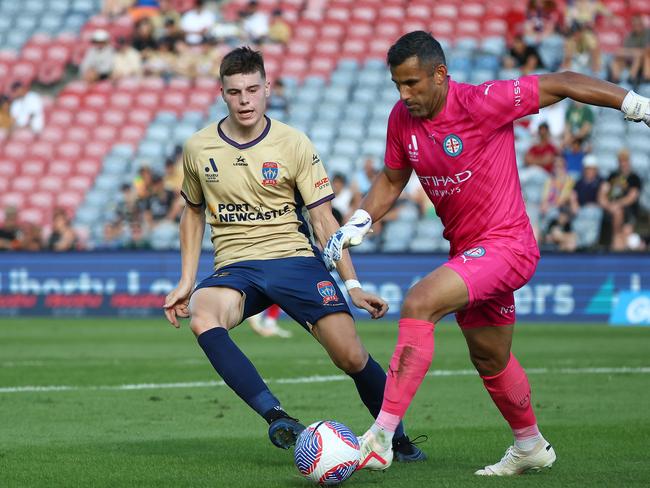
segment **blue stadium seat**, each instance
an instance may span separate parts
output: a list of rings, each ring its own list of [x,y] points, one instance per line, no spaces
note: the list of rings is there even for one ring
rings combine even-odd
[[[104,175],[120,176],[124,174],[129,168],[130,164],[130,160],[119,156],[111,155],[107,155],[103,161],[103,165],[102,174],[98,177],[96,181],[97,186],[100,178]]]
[[[333,141],[337,134],[338,129],[335,124],[316,124],[310,129],[309,134],[310,138],[315,139],[326,141],[330,143]]]
[[[347,139],[339,138],[334,145],[333,149],[333,153],[337,155],[346,157],[353,161],[359,156],[359,141],[352,139]]]
[[[178,227],[174,222],[162,221],[155,226],[151,233],[150,240],[153,249],[159,250],[170,249],[174,248],[176,242],[179,238],[178,233]]]
[[[355,103],[370,104],[374,103],[377,98],[377,90],[372,87],[362,87],[355,89],[353,96],[353,100]]]
[[[383,83],[385,75],[383,72],[379,72],[374,70],[372,71],[361,71],[358,76],[357,79],[359,86],[366,87],[374,87],[379,85]]]
[[[336,173],[346,174],[350,174],[354,169],[354,165],[351,159],[347,157],[337,156],[335,155],[324,161],[324,164],[328,174],[332,175]]]
[[[443,229],[443,225],[439,219],[435,218],[436,219],[423,219],[417,222],[415,229],[415,236],[419,238],[425,238],[431,240],[435,239],[442,235]]]
[[[320,88],[307,86],[303,86],[298,89],[296,95],[296,102],[301,105],[310,104],[316,104],[320,101],[322,94],[323,90]]]
[[[322,105],[318,108],[317,115],[317,120],[321,121],[332,122],[339,122],[341,115],[341,107],[338,105]]]
[[[126,144],[118,144],[113,146],[110,152],[111,155],[123,158],[124,159],[129,159],[133,157],[134,153],[133,149],[130,145]]]
[[[157,114],[155,118],[154,123],[166,124],[167,125],[172,125],[177,123],[177,117],[174,112],[166,111],[162,111]]]
[[[330,86],[325,89],[323,96],[323,101],[327,103],[334,103],[343,104],[347,103],[349,96],[349,91],[346,87],[336,86]]]
[[[338,61],[337,70],[346,71],[357,71],[359,67],[359,63],[355,60],[351,59],[342,59]]]
[[[154,142],[161,143],[167,141],[171,136],[172,132],[172,128],[168,125],[154,122],[154,123],[150,125],[146,132],[145,136],[146,140]]]
[[[366,139],[361,146],[361,153],[371,155],[378,158],[382,158],[385,152],[385,139]]]
[[[502,56],[506,51],[506,45],[504,37],[485,37],[481,43],[481,50],[486,53],[496,56]]]
[[[597,206],[586,206],[581,208],[572,223],[572,227],[577,236],[577,246],[582,249],[591,247],[598,243],[600,232],[602,217],[602,209]]]
[[[198,111],[188,111],[184,112],[181,118],[181,124],[190,124],[194,126],[196,130],[200,129],[206,125],[206,116],[202,112]]]
[[[410,243],[410,250],[413,252],[419,252],[423,253],[428,252],[434,252],[438,250],[437,241],[428,238],[416,237]]]
[[[306,87],[321,89],[325,86],[325,80],[320,76],[316,76],[310,75],[312,76],[308,76],[304,79],[303,86]]]
[[[97,10],[95,4],[92,0],[75,0],[72,2],[71,9],[72,11],[78,13],[82,13],[87,15],[91,15]]]
[[[197,129],[195,125],[190,123],[181,123],[174,128],[173,135],[173,142],[176,144],[183,144],[188,139],[195,133]]]
[[[356,74],[351,71],[339,71],[337,70],[332,73],[330,80],[331,85],[336,85],[348,87],[352,86],[356,81]]]

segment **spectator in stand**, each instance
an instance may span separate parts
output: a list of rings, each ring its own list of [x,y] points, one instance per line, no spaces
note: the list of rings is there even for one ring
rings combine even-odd
[[[166,35],[166,31],[167,27],[170,23],[176,26],[180,24],[181,17],[180,13],[174,9],[173,1],[169,0],[159,0],[159,8],[157,14],[151,18],[154,29],[155,36],[158,40]]]
[[[91,39],[92,45],[86,52],[80,66],[80,72],[84,80],[88,82],[93,82],[108,79],[112,73],[114,58],[114,50],[110,43],[110,36],[108,32],[102,29],[97,29],[92,34]]]
[[[526,12],[526,20],[524,23],[524,34],[527,39],[537,45],[538,45],[545,39],[555,34],[561,30],[563,23],[562,11],[554,0],[529,0]]]
[[[140,52],[127,43],[127,41],[123,38],[118,38],[117,43],[117,49],[114,56],[113,71],[112,69],[111,78],[115,80],[120,78],[139,77],[143,74],[142,58]]]
[[[180,30],[178,21],[177,21],[170,18],[166,19],[164,24],[157,39],[158,46],[159,48],[165,44],[172,52],[177,41],[184,39],[184,33]]]
[[[135,177],[133,183],[133,187],[135,191],[135,195],[137,200],[145,200],[149,197],[151,188],[153,183],[153,173],[151,169],[148,165],[144,165],[139,168],[138,173]]]
[[[103,234],[102,238],[94,247],[98,249],[112,250],[124,248],[128,242],[128,238],[124,230],[124,221],[120,219],[112,220],[105,223],[103,229]]]
[[[536,47],[526,43],[523,35],[519,34],[514,37],[508,54],[503,57],[503,67],[509,69],[518,68],[522,75],[527,75],[538,69],[544,69],[544,65],[541,59],[538,51]]]
[[[37,93],[30,90],[30,86],[26,83],[19,81],[15,81],[11,86],[11,94],[12,100],[10,109],[10,113],[16,128],[28,128],[35,133],[40,133],[44,127],[44,107],[42,97]]]
[[[121,187],[120,193],[115,200],[115,206],[113,211],[113,215],[116,221],[121,221],[130,222],[139,218],[139,211],[137,205],[137,196],[135,190],[128,184],[123,184]]]
[[[185,39],[188,44],[193,45],[197,45],[203,42],[205,36],[211,29],[217,21],[217,16],[205,4],[204,0],[196,0],[195,8],[189,10],[182,15],[180,25],[181,29],[185,34]]]
[[[182,171],[182,159],[168,158],[165,163],[165,169],[163,177],[164,184],[164,188],[175,193],[173,194],[179,194],[182,187],[183,176]]]
[[[272,12],[268,35],[268,40],[271,42],[285,45],[290,41],[292,34],[292,30],[290,25],[283,17],[283,13],[281,9],[274,9]]]
[[[132,2],[132,6],[128,9],[129,16],[134,20],[132,21],[137,22],[145,18],[152,18],[158,14],[159,10],[159,4],[158,0],[136,0]]]
[[[566,162],[567,167],[567,171],[575,180],[579,177],[583,168],[583,163],[585,156],[585,151],[583,147],[583,141],[579,138],[572,138],[571,144],[563,150],[562,155]]]
[[[20,235],[20,228],[18,218],[18,213],[16,207],[6,207],[4,211],[4,220],[0,228],[0,251],[17,249],[19,245]]]
[[[594,114],[591,107],[583,103],[571,100],[566,113],[566,121],[563,142],[563,147],[571,147],[574,140],[578,139],[584,143],[588,143],[591,137],[594,121]]]
[[[536,224],[534,228],[537,240],[540,244],[566,251],[575,250],[576,242],[576,237],[571,228],[571,219],[572,221],[570,202],[574,181],[566,170],[566,164],[562,156],[557,156],[554,161],[553,172],[550,178],[546,180],[542,192],[539,216],[541,230]],[[540,231],[544,234],[539,235]]]
[[[219,71],[224,54],[223,47],[220,43],[212,39],[200,45],[195,58],[195,67],[193,77],[198,77],[219,78]]]
[[[569,209],[571,196],[574,185],[573,179],[566,170],[566,164],[564,160],[561,156],[557,156],[554,161],[551,177],[546,180],[542,193],[540,209],[540,213],[543,218],[548,218],[556,214],[559,210],[564,208]]]
[[[609,80],[615,83],[619,83],[624,70],[629,69],[629,81],[634,84],[644,81],[650,82],[650,29],[645,28],[644,24],[643,17],[634,15],[631,19],[631,30],[625,39],[622,47],[616,51],[609,68],[610,69]]]
[[[145,76],[157,76],[166,79],[170,78],[174,73],[176,69],[177,60],[177,56],[175,51],[177,43],[184,43],[182,37],[175,40],[171,38],[162,38],[159,42],[159,46],[157,50],[148,53],[148,55],[142,59],[143,65],[143,72]]]
[[[138,221],[133,221],[130,225],[129,232],[129,236],[128,240],[125,244],[124,247],[128,249],[138,250],[142,250],[151,249],[151,245],[150,236],[148,232],[146,232],[143,223]]]
[[[566,26],[570,29],[576,26],[582,26],[586,27],[591,31],[596,28],[596,23],[599,17],[611,15],[606,7],[598,0],[573,0],[573,1],[566,11]]]
[[[538,166],[544,169],[549,173],[553,173],[553,167],[555,159],[559,152],[551,140],[548,123],[543,123],[539,125],[538,134],[538,141],[529,148],[525,155],[525,164],[528,166]]]
[[[249,0],[248,4],[240,13],[240,17],[243,30],[250,41],[256,44],[260,44],[266,41],[269,33],[270,25],[269,16],[264,12],[259,9],[259,4],[257,0]]]
[[[48,239],[47,245],[48,249],[59,252],[70,251],[76,249],[78,244],[78,238],[71,224],[70,219],[65,209],[59,208],[54,210],[53,219],[52,231]]]
[[[577,247],[577,237],[575,233],[572,229],[572,215],[568,207],[562,207],[550,221],[544,239],[544,243],[551,248],[566,252],[574,252]]]
[[[380,166],[376,159],[372,156],[368,155],[363,159],[362,168],[355,173],[354,181],[352,182],[352,186],[356,192],[360,193],[363,197],[368,191],[373,181],[378,174]]]
[[[360,198],[356,198],[355,192],[348,186],[346,177],[343,174],[337,173],[333,175],[331,180],[332,190],[335,196],[334,200],[332,200],[332,208],[335,218],[340,222],[344,222],[350,216],[352,208],[357,208]]]
[[[595,34],[589,26],[581,24],[574,24],[569,31],[565,45],[564,59],[562,65],[562,69],[576,71],[587,74],[592,74],[597,76],[600,72],[601,64],[601,54],[598,40]]]
[[[14,124],[14,120],[11,114],[11,101],[9,97],[5,95],[0,95],[0,139],[7,135],[12,131]]]
[[[604,208],[607,223],[609,224],[611,249],[615,251],[622,251],[626,249],[628,239],[634,232],[634,227],[637,221],[639,213],[639,200],[642,184],[638,175],[632,171],[630,160],[630,152],[626,149],[622,149],[618,155],[618,169],[611,174],[607,181],[602,184],[599,196],[599,204]]]
[[[39,251],[44,250],[44,246],[41,226],[31,222],[29,222],[23,225],[20,238],[17,249],[23,251]]]
[[[158,44],[154,36],[154,28],[151,19],[147,18],[142,18],[135,24],[135,31],[132,40],[132,46],[138,51],[145,55],[157,50]]]
[[[102,9],[102,14],[110,19],[114,19],[118,18],[127,13],[128,9],[134,4],[134,0],[103,0]]]
[[[278,79],[271,87],[271,93],[267,103],[267,109],[269,110],[280,111],[284,113],[284,115],[288,115],[289,111],[289,101],[286,95],[285,90],[285,85],[282,79]]]
[[[180,204],[176,194],[172,191],[165,188],[164,181],[160,175],[156,174],[152,178],[151,192],[146,201],[146,208],[144,212],[144,221],[147,228],[152,229],[163,220],[174,221],[179,217],[183,207],[182,202]]]
[[[597,159],[594,155],[589,154],[584,157],[582,168],[582,175],[575,184],[571,196],[571,208],[573,215],[577,214],[582,207],[589,206],[599,206],[598,200],[600,189],[603,181],[599,174]]]

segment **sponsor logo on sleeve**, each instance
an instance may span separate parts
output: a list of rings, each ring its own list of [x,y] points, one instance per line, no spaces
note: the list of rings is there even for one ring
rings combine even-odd
[[[330,186],[330,182],[328,177],[325,177],[320,180],[315,182],[314,187],[320,190]]]
[[[321,160],[317,153],[313,153],[312,158],[312,165],[315,165],[321,163]]]
[[[206,182],[210,183],[214,183],[219,182],[219,174],[217,165],[213,158],[209,158],[209,165],[204,167],[204,173]]]

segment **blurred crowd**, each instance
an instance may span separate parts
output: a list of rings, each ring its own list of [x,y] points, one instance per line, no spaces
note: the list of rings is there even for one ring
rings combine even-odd
[[[542,249],[572,252],[581,249],[574,222],[581,209],[593,207],[602,215],[597,241],[588,249],[622,251],[645,251],[650,240],[648,221],[639,204],[643,181],[632,169],[629,150],[622,148],[618,154],[618,167],[610,174],[603,174],[603,166],[591,149],[595,114],[591,107],[575,102],[558,104],[516,126],[518,145],[526,147],[520,160],[522,181],[538,181],[534,199],[524,192],[535,232]],[[220,14],[220,2],[195,0],[189,10],[177,12],[171,0],[105,0],[103,14],[109,18],[132,17],[135,27],[131,38],[114,38],[103,28],[91,32],[91,44],[79,66],[79,77],[88,82],[138,77],[185,78],[208,77],[217,78],[221,59],[231,48],[242,44],[289,43],[293,34],[280,9],[266,13],[255,0],[250,0],[238,14],[237,21],[226,21]],[[530,0],[524,13],[513,11],[502,68],[524,74],[547,70],[571,69],[633,86],[650,82],[650,31],[642,16],[633,16],[623,45],[609,56],[602,56],[596,32],[601,21],[613,15],[598,0]],[[0,228],[0,249],[65,251],[75,249],[151,249],[151,235],[157,227],[177,224],[184,204],[179,194],[182,178],[179,146],[160,175],[147,166],[142,166],[133,182],[124,185],[109,210],[102,237],[87,235],[72,226],[73,215],[66,208],[55,209],[51,227],[44,229],[20,221],[20,209],[6,207]],[[26,127],[38,134],[44,127],[44,104],[41,96],[25,83],[15,82],[6,95],[0,95],[0,132]],[[332,204],[338,221],[344,222],[358,206],[383,162],[368,154],[355,163],[356,172],[329,174],[336,197]],[[414,176],[394,209],[374,229],[374,239],[378,239],[384,224],[398,219],[437,219],[434,208]],[[289,113],[291,97],[281,80],[275,80],[268,108]],[[544,55],[548,45],[560,46],[559,56]]]

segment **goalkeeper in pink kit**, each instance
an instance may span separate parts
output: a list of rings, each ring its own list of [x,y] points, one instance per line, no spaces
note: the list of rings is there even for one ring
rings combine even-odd
[[[359,244],[372,225],[394,205],[414,170],[444,225],[444,237],[450,241],[450,259],[410,288],[401,308],[397,345],[391,359],[381,412],[372,426],[361,438],[362,466],[368,469],[386,469],[392,462],[391,439],[397,425],[406,412],[433,359],[435,322],[454,311],[473,363],[497,408],[512,429],[515,441],[500,461],[476,471],[477,475],[512,475],[552,466],[557,458],[553,448],[540,433],[532,406],[530,385],[524,370],[511,351],[515,311],[514,292],[532,278],[540,256],[523,200],[515,160],[513,121],[566,98],[622,110],[626,119],[650,124],[650,100],[613,84],[575,73],[567,72],[525,77],[516,80],[490,81],[477,86],[454,82],[448,77],[445,57],[439,43],[427,32],[417,31],[404,35],[389,49],[387,61],[400,98],[392,111],[388,123],[385,166],[354,216],[330,238],[323,253],[326,263],[332,268],[346,246]]]

